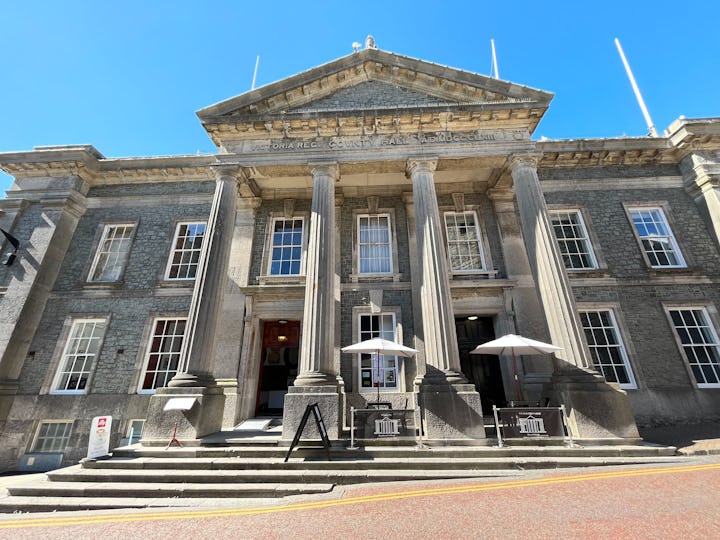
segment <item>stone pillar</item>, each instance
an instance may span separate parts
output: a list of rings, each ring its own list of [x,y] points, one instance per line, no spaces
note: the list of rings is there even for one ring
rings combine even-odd
[[[692,197],[697,205],[701,208],[703,217],[717,244],[720,248],[720,162],[709,152],[695,151],[682,159],[680,165],[686,192]]]
[[[252,252],[256,213],[263,200],[258,197],[241,197],[238,199],[227,273],[227,283],[221,305],[215,344],[215,371],[217,384],[222,387],[225,395],[225,404],[223,420],[223,429],[229,429],[237,425],[238,421],[246,417],[240,417],[241,406],[238,398],[246,392],[244,385],[245,380],[240,374],[241,352],[245,339],[246,316],[251,308],[246,306],[246,296],[241,290],[248,285]]]
[[[555,372],[546,392],[566,406],[571,424],[578,437],[592,439],[612,437],[639,438],[626,393],[617,386],[608,384],[602,376],[592,369],[592,364],[577,313],[574,298],[550,220],[537,173],[537,158],[533,155],[521,155],[512,157],[511,171],[515,189],[522,230],[531,270],[536,284],[552,343],[564,349],[555,354],[556,359]]]
[[[177,435],[180,440],[195,439],[221,430],[224,411],[224,391],[215,380],[215,348],[219,317],[227,281],[228,262],[232,244],[238,196],[238,178],[229,170],[218,168],[216,185],[194,287],[183,344],[178,372],[166,388],[159,388],[151,398],[142,442],[149,442],[155,439],[167,439],[177,425]],[[163,410],[170,398],[194,398],[193,408],[187,410]]]
[[[330,438],[338,438],[340,430],[340,394],[338,388],[338,375],[335,363],[335,345],[336,282],[335,245],[336,236],[335,219],[335,184],[339,173],[337,165],[333,163],[312,164],[313,190],[310,225],[308,235],[305,294],[298,376],[285,397],[283,421],[283,439],[292,439],[307,405],[315,402],[319,404]],[[307,434],[311,437],[314,429],[314,425],[307,425]]]
[[[575,308],[574,298],[549,218],[547,208],[536,171],[536,158],[532,156],[514,157],[511,166],[522,230],[532,272],[544,310],[549,332],[553,344],[564,349],[555,355],[564,361],[563,367],[569,365],[585,368],[592,366],[588,350],[584,343],[583,333]]]
[[[479,395],[472,384],[468,384],[461,372],[443,232],[435,189],[433,173],[436,167],[436,160],[425,158],[411,159],[407,161],[407,175],[412,179],[418,262],[417,284],[419,284],[422,315],[422,337],[425,361],[425,373],[420,388],[420,403],[424,411],[426,436],[430,439],[450,439],[483,438],[485,434]]]
[[[20,245],[14,265],[0,267],[0,283],[8,287],[1,299],[0,320],[0,423],[6,419],[17,391],[18,378],[34,336],[78,223],[86,208],[85,198],[82,193],[88,188],[80,178],[69,178],[61,182],[70,188],[62,193],[45,192],[42,199],[32,202],[20,199],[2,201],[2,206],[8,210],[2,221],[3,228],[18,238]]]
[[[496,187],[488,191],[488,196],[492,201],[500,235],[504,265],[507,278],[515,284],[504,291],[505,299],[506,319],[499,324],[501,336],[508,333],[525,335],[543,341],[550,341],[547,327],[530,266],[516,209],[514,192],[511,185],[503,188]],[[517,360],[519,380],[523,395],[516,396],[516,386],[512,380],[505,381],[505,392],[508,399],[536,401],[542,399],[545,385],[549,382],[553,369],[551,357],[534,355]],[[512,369],[508,364],[507,375],[512,378]]]

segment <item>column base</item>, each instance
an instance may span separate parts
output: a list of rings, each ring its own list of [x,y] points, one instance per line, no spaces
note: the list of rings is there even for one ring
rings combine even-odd
[[[485,431],[480,396],[472,384],[435,384],[431,382],[422,382],[418,395],[424,422],[424,438],[436,440],[480,439],[485,439]]]
[[[0,422],[6,421],[8,417],[18,390],[18,380],[5,380],[0,380]]]
[[[551,397],[551,404],[561,404],[565,406],[570,428],[574,437],[588,439],[621,438],[641,440],[638,431],[627,394],[616,385],[609,383],[600,375],[594,372],[565,366],[554,374],[545,389],[545,395]]]
[[[217,385],[215,379],[211,375],[191,373],[189,372],[181,372],[183,373],[178,373],[168,382],[168,387],[175,388],[187,388],[210,387]]]
[[[181,443],[193,441],[204,436],[221,431],[224,412],[225,396],[222,388],[216,387],[195,387],[173,388],[166,387],[157,389],[156,394],[151,397],[141,443],[147,443],[170,442],[177,425],[176,437]],[[186,398],[195,400],[189,410],[165,410],[166,403],[173,398]]]
[[[318,403],[325,426],[330,440],[340,439],[342,414],[342,404],[341,395],[337,386],[333,385],[324,386],[294,386],[289,388],[284,401],[282,440],[289,442],[293,440],[307,406],[314,403]],[[300,439],[321,439],[312,413]]]

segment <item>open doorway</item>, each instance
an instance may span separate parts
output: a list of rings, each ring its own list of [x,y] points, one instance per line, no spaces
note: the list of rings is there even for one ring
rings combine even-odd
[[[273,416],[282,415],[285,395],[297,376],[298,368],[300,329],[300,321],[276,320],[278,321],[265,321],[263,327],[263,345],[261,353],[257,404],[256,409],[256,416]]]
[[[474,384],[481,397],[481,403],[484,414],[492,414],[492,406],[502,407],[506,405],[506,400],[499,357],[495,355],[478,355],[469,353],[478,345],[495,339],[493,320],[491,317],[465,317],[456,319],[456,328],[461,368],[462,372],[470,383]]]

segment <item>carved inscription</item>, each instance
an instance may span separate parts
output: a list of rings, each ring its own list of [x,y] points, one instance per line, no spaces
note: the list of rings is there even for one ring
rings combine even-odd
[[[245,151],[258,152],[277,152],[322,149],[340,150],[351,149],[376,148],[395,146],[454,144],[485,142],[496,142],[522,140],[530,138],[528,132],[524,130],[479,130],[470,132],[436,132],[412,134],[340,136],[325,138],[303,139],[292,139],[286,138],[278,140],[252,141],[246,144]]]

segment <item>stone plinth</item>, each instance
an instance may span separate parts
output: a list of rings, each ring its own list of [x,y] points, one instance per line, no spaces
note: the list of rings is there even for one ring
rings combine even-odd
[[[334,385],[290,387],[284,401],[283,424],[282,441],[292,441],[307,406],[314,403],[318,403],[324,423],[326,427],[329,439],[336,440],[341,436],[342,402],[338,387]],[[311,413],[301,439],[320,439],[320,435],[317,429],[314,417]]]
[[[485,432],[480,397],[473,384],[429,384],[425,383],[420,386],[420,402],[423,410],[425,430],[425,438],[429,440],[479,439],[485,438]]]
[[[166,387],[157,389],[156,394],[151,397],[147,419],[154,419],[145,423],[142,440],[143,443],[156,443],[160,441],[169,442],[173,434],[174,427],[177,423],[177,437],[181,443],[189,442],[221,430],[226,396],[222,387]],[[191,398],[197,400],[190,410],[165,410],[166,403],[173,398]]]
[[[564,404],[568,415],[569,425],[574,437],[585,439],[598,439],[617,438],[640,439],[639,435],[626,392],[616,385],[607,383],[601,375],[587,370],[575,369],[571,371],[564,369],[555,372],[546,390],[546,395],[551,396],[551,402]]]

